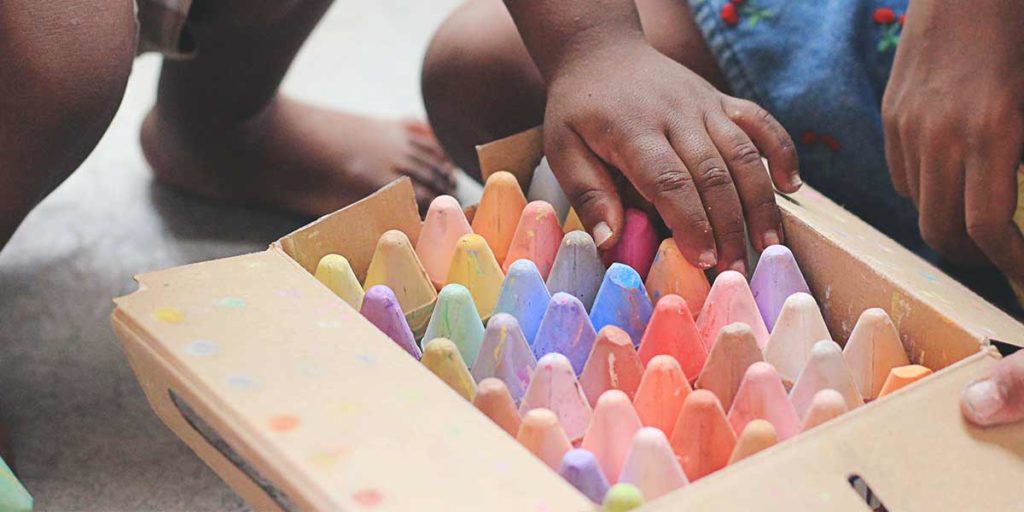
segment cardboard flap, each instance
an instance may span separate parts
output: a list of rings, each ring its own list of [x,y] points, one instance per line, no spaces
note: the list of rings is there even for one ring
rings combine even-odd
[[[266,252],[212,261],[142,275],[140,291],[118,299],[112,322],[132,336],[124,336],[126,349],[149,358],[173,375],[169,391],[183,397],[189,408],[298,510],[355,510],[373,504],[375,510],[553,510],[579,511],[591,509],[587,500],[362,317],[279,251],[272,249]],[[147,377],[140,373],[140,380],[147,389]]]
[[[722,503],[730,503],[729,510],[869,511],[867,505],[848,482],[851,477],[860,476],[889,511],[970,510],[1001,511],[1020,510],[1020,484],[1024,479],[1024,424],[985,429],[970,426],[961,416],[959,405],[960,392],[966,384],[989,373],[999,358],[994,348],[990,348],[946,369],[941,379],[930,379],[834,420],[789,442],[773,447],[691,485],[686,491],[651,503],[645,510],[719,510]]]
[[[515,175],[524,191],[528,190],[533,172],[543,156],[544,147],[543,140],[543,133],[541,127],[536,127],[502,139],[476,147],[481,170],[482,179],[486,180],[492,173],[499,171],[506,171]]]
[[[384,232],[394,229],[404,232],[414,245],[418,239],[421,223],[411,181],[407,178],[401,178],[383,187],[373,194],[343,209],[325,216],[287,235],[272,245],[281,249],[311,274],[315,272],[319,260],[325,255],[332,253],[339,254],[347,258],[361,283],[364,279],[378,239]]]

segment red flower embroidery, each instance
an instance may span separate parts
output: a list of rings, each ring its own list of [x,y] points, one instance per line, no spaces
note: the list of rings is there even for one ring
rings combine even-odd
[[[898,20],[899,25],[903,26],[905,23],[905,14],[901,14],[898,18],[897,22]]]
[[[894,11],[890,8],[884,7],[880,7],[875,10],[873,16],[874,22],[881,25],[887,25],[892,23],[896,21],[896,16]]]
[[[721,19],[729,26],[736,26],[739,22],[739,14],[735,3],[726,3],[722,8],[720,15]]]
[[[827,146],[832,152],[837,152],[842,148],[838,140],[832,136],[827,134],[821,136],[821,142]]]
[[[807,145],[811,145],[815,144],[818,140],[818,135],[814,132],[809,130],[802,133],[800,139],[802,144]]]

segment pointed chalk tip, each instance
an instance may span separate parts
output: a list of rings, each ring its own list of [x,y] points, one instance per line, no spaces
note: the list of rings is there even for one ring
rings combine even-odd
[[[563,238],[562,245],[583,250],[587,252],[593,251],[596,256],[597,251],[596,244],[592,236],[585,231],[579,230],[575,230],[566,233]]]
[[[416,342],[412,331],[403,312],[400,304],[390,287],[383,285],[375,285],[366,291],[360,310],[360,314],[410,354],[418,360],[423,356]]]
[[[605,276],[605,281],[620,288],[635,289],[644,287],[643,282],[636,270],[625,264],[615,262],[608,266]]]
[[[781,384],[781,380],[774,366],[766,362],[755,362],[749,366],[744,376],[744,380],[748,380],[753,383],[764,384],[773,384],[777,381]]]
[[[527,258],[520,258],[508,265],[508,269],[506,273],[506,279],[511,277],[518,278],[532,278],[535,276],[539,277],[540,273],[535,263]]]
[[[473,400],[474,406],[511,436],[515,437],[518,433],[521,421],[516,407],[508,389],[504,382],[495,378],[485,378],[478,383],[477,392]]]
[[[421,362],[433,373],[454,390],[469,401],[474,399],[476,391],[476,385],[455,343],[445,338],[434,338],[424,345]]]
[[[542,201],[535,201],[527,204],[523,210],[516,228],[508,251],[502,267],[507,271],[516,260],[528,258],[534,262],[543,278],[547,278],[564,234],[559,222],[555,211],[549,203]]]
[[[326,286],[340,298],[354,308],[358,310],[361,306],[364,295],[363,287],[359,282],[348,260],[343,256],[336,254],[328,254],[321,258],[314,273],[315,278]]]
[[[843,396],[849,409],[857,408],[864,403],[860,392],[846,363],[841,350],[835,342],[826,339],[816,342],[812,348],[806,364],[796,381],[790,394],[790,398],[798,414],[806,415],[813,402],[814,394],[822,388],[832,388]]]
[[[806,431],[832,419],[848,412],[846,400],[838,391],[830,388],[826,388],[818,391],[812,398],[811,404],[806,413],[802,423],[802,431]]]
[[[732,270],[727,270],[722,272],[715,278],[713,286],[726,287],[738,287],[747,288],[748,286],[746,279],[743,274]]]
[[[615,325],[625,330],[635,343],[639,343],[653,311],[653,307],[642,281],[636,271],[629,266],[614,262],[608,269],[597,293],[590,315],[595,328],[599,330],[606,325]]]
[[[447,282],[461,284],[467,287],[473,296],[478,312],[483,319],[491,316],[504,279],[504,275],[487,242],[482,236],[475,234],[468,234],[459,238],[447,275]]]
[[[591,418],[592,409],[581,389],[571,363],[563,354],[549,353],[540,358],[519,407],[520,416],[533,408],[544,407],[553,409],[559,417],[570,439],[575,441],[583,437]]]
[[[635,484],[647,498],[652,500],[688,484],[687,479],[665,434],[657,428],[646,427],[638,430],[634,436],[620,478],[620,482]]]
[[[641,379],[644,369],[630,337],[624,330],[612,325],[608,325],[599,330],[592,349],[580,375],[580,383],[592,404],[596,406],[595,398],[612,388],[622,391],[632,400]]]
[[[496,313],[489,319],[478,354],[472,366],[472,374],[478,381],[488,377],[496,377],[504,381],[508,387],[514,401],[519,402],[524,394],[536,367],[536,359],[520,328],[519,324],[514,316],[504,313]]]
[[[573,448],[562,427],[556,414],[551,410],[544,408],[536,408],[527,412],[523,417],[516,439],[542,461],[554,470],[558,469],[565,454]]]
[[[730,465],[757,453],[778,443],[778,438],[776,430],[770,422],[762,419],[756,419],[749,422],[744,428],[738,438],[735,446],[729,460]]]
[[[607,480],[604,475],[595,456],[587,450],[576,448],[566,453],[558,470],[559,475],[561,476],[594,503],[601,503],[609,487]]]
[[[608,490],[602,504],[604,512],[627,512],[638,508],[644,504],[644,497],[641,491],[635,485],[626,483],[617,483]]]
[[[932,370],[926,367],[916,364],[912,364],[891,369],[883,385],[878,397],[881,398],[911,384],[932,374]]]

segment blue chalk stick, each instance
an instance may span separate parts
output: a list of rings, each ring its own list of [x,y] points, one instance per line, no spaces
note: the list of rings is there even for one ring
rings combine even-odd
[[[521,259],[516,261],[511,265],[505,278],[494,309],[494,313],[508,313],[516,318],[523,333],[529,343],[533,343],[550,298],[550,294],[538,269],[534,263],[526,259]]]
[[[615,325],[630,335],[634,345],[639,344],[653,311],[653,307],[642,280],[637,272],[629,266],[619,263],[613,263],[607,270],[594,302],[590,315],[594,329],[598,331],[606,325]]]

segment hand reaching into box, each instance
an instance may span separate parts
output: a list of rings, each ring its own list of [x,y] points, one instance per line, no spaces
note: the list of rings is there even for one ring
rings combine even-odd
[[[1000,361],[993,372],[988,378],[977,381],[965,388],[961,403],[962,412],[968,421],[980,426],[994,426],[1024,420],[1024,349]]]

